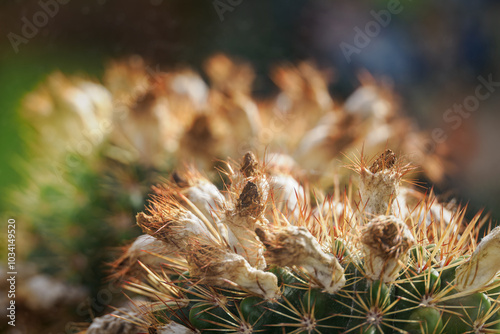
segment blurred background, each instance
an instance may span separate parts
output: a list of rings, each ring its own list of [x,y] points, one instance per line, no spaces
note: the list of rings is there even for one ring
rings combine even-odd
[[[135,212],[142,210],[149,187],[163,170],[146,166],[127,166],[126,180],[111,173],[112,167],[95,174],[96,163],[70,156],[64,172],[65,186],[39,187],[31,193],[37,164],[53,177],[59,165],[43,162],[44,152],[37,151],[32,142],[37,140],[36,125],[22,112],[26,94],[34,90],[55,70],[67,76],[78,75],[100,83],[111,60],[140,55],[151,72],[169,71],[188,67],[200,73],[205,81],[204,63],[211,56],[220,52],[253,66],[255,75],[250,94],[257,99],[271,98],[280,91],[270,75],[275,65],[312,61],[330,77],[328,90],[335,101],[342,104],[360,85],[359,74],[364,70],[391,86],[399,97],[402,112],[429,133],[438,128],[437,138],[446,138],[446,155],[455,170],[434,186],[437,192],[469,204],[472,213],[482,208],[491,212],[494,219],[500,218],[500,179],[498,169],[500,162],[500,114],[497,109],[500,101],[500,2],[491,0],[463,1],[363,1],[319,0],[159,0],[137,1],[100,0],[54,0],[28,1],[14,0],[0,3],[0,142],[0,187],[2,224],[14,216],[18,226],[17,258],[28,263],[36,263],[35,269],[27,265],[24,271],[48,275],[29,283],[41,291],[54,286],[53,278],[65,283],[58,287],[59,294],[80,301],[90,296],[86,303],[68,309],[63,317],[58,311],[49,316],[41,315],[33,321],[43,332],[64,333],[67,321],[84,322],[94,315],[102,313],[107,302],[92,306],[92,299],[104,290],[106,275],[104,265],[114,257],[112,249],[140,233],[133,223]],[[474,99],[479,84],[487,97]],[[26,305],[17,312],[31,312],[36,306]],[[435,140],[427,143],[429,152],[436,150]],[[13,330],[8,333],[23,333],[23,327]],[[2,262],[6,264],[6,253],[2,252]],[[460,112],[453,106],[464,105]],[[64,306],[63,298],[55,304]]]

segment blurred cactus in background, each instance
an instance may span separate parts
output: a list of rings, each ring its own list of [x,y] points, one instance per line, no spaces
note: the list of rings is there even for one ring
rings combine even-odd
[[[112,278],[127,278],[133,290],[151,298],[166,297],[150,306],[161,309],[161,303],[176,311],[163,316],[192,328],[198,320],[189,320],[175,310],[178,308],[188,313],[200,307],[200,312],[218,302],[225,315],[233,314],[231,325],[220,325],[231,329],[269,321],[259,315],[249,322],[249,316],[241,314],[244,297],[265,299],[257,303],[279,311],[263,312],[299,329],[304,314],[317,320],[325,315],[315,316],[311,298],[330,298],[330,295],[343,294],[338,307],[348,303],[364,317],[363,308],[379,305],[384,326],[394,328],[392,291],[414,279],[424,279],[424,269],[435,268],[441,273],[460,256],[469,256],[476,246],[472,238],[476,227],[466,228],[462,209],[446,203],[439,203],[432,193],[425,194],[411,187],[402,177],[410,171],[438,183],[448,172],[448,161],[419,144],[427,137],[403,112],[392,89],[366,74],[360,76],[361,85],[343,104],[333,99],[327,89],[332,73],[307,62],[296,65],[279,65],[270,73],[280,92],[275,97],[257,100],[252,96],[254,73],[250,65],[219,54],[206,61],[204,69],[210,83],[190,68],[175,69],[167,73],[150,67],[138,56],[109,63],[101,80],[55,72],[24,98],[21,110],[35,133],[31,148],[33,158],[21,167],[30,175],[29,186],[12,191],[12,202],[28,236],[22,260],[36,267],[32,276],[47,274],[81,292],[95,295],[107,274],[104,264],[112,261]],[[149,210],[136,217],[144,233],[122,256],[114,256],[110,249],[138,236],[135,214],[142,210],[149,195],[154,195]],[[387,231],[396,232],[394,249],[371,249],[363,235],[377,235],[385,241]],[[358,293],[377,285],[383,295],[366,302]],[[240,157],[250,150],[262,154],[261,162],[251,153],[240,165],[225,160]],[[359,193],[353,190],[348,165],[360,175]],[[370,167],[365,160],[351,161],[357,155],[375,157],[380,152],[386,152]],[[406,261],[408,250],[424,249],[424,255]],[[170,178],[166,184],[152,188],[161,176]],[[141,320],[158,318],[156,313],[141,314]],[[361,321],[357,328],[380,328]],[[436,305],[440,326],[447,324]],[[416,171],[400,161],[423,166]],[[401,277],[412,269],[419,271],[410,278]],[[351,189],[345,195],[339,191],[341,186]],[[291,310],[288,320],[279,317]],[[357,323],[352,313],[348,324]],[[440,243],[449,247],[449,253],[442,249]],[[337,325],[335,317],[324,316]]]

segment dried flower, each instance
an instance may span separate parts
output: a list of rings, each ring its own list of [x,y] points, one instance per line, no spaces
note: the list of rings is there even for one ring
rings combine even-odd
[[[335,257],[325,253],[315,238],[303,227],[289,226],[284,228],[267,233],[261,229],[257,229],[258,236],[266,246],[266,251],[265,256],[268,263],[277,265],[282,267],[289,266],[296,266],[304,268],[312,277],[314,281],[328,293],[334,293],[344,286],[345,283],[344,270]]]
[[[365,273],[368,278],[372,280],[381,280],[387,282],[395,280],[398,276],[400,271],[405,265],[407,252],[414,243],[414,238],[408,227],[399,219],[393,216],[378,216],[370,221],[361,232],[361,241],[365,255]]]
[[[216,240],[206,224],[199,218],[190,211],[186,210],[176,201],[172,198],[166,197],[157,197],[149,208],[150,215],[141,212],[137,216],[137,224],[141,227],[144,232],[149,234],[169,245],[176,251],[184,252],[192,240],[197,240],[204,243],[216,243]]]
[[[225,287],[234,287],[234,285],[261,296],[266,299],[275,299],[280,295],[280,291],[277,285],[277,279],[275,275],[252,267],[242,256],[223,249],[224,248],[202,245],[197,246],[191,246],[187,258],[192,275],[201,277],[204,283]]]

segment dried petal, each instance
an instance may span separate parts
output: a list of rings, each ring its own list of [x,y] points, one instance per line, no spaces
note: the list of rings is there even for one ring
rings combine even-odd
[[[402,176],[409,170],[409,166],[403,166],[399,164],[394,153],[390,150],[385,150],[368,169],[364,166],[360,166],[359,171],[361,181],[360,186],[361,206],[366,213],[377,215],[394,214],[398,209],[397,199],[399,192],[399,188]]]
[[[280,293],[277,283],[277,278],[274,274],[253,268],[242,256],[231,252],[225,249],[218,247],[203,245],[191,247],[187,257],[191,275],[201,277],[205,283],[226,287],[233,287],[234,283],[242,288],[262,296],[267,299],[274,299],[278,297]]]
[[[178,202],[171,198],[159,197],[149,209],[151,216],[141,212],[136,217],[137,223],[142,229],[146,233],[169,244],[174,246],[177,250],[182,251],[194,240],[202,241],[208,243],[214,242],[214,239],[207,227],[197,216],[183,208]]]
[[[271,233],[267,233],[261,229],[257,229],[257,233],[266,246],[265,258],[271,264],[275,264],[279,266],[292,266],[294,265],[302,267],[329,293],[334,293],[344,286],[345,283],[344,270],[335,257],[325,253],[317,241],[304,227],[290,226]]]
[[[483,287],[492,281],[500,270],[500,263],[499,259],[500,249],[500,227],[496,227],[485,237],[481,241],[467,262],[463,264],[456,269],[456,277],[455,282],[457,290],[470,290]]]

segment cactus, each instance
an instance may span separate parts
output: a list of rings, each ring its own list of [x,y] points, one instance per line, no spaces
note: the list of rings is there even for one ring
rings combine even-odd
[[[295,194],[300,203],[298,212],[280,211],[273,195],[288,188],[274,189],[272,169],[265,166],[251,153],[245,155],[240,165],[228,163],[225,195],[208,187],[197,187],[207,202],[197,201],[201,194],[188,189],[199,185],[199,173],[187,173],[191,178],[179,185],[179,175],[173,174],[174,181],[159,187],[146,212],[137,214],[137,223],[153,241],[148,244],[148,257],[140,257],[139,264],[143,271],[136,271],[125,285],[130,291],[148,296],[152,301],[137,308],[135,325],[138,332],[163,333],[167,327],[179,333],[220,332],[249,333],[496,333],[500,328],[498,289],[500,285],[495,279],[500,268],[495,260],[500,236],[500,227],[495,228],[479,242],[479,228],[487,221],[478,214],[466,225],[462,207],[448,220],[431,218],[431,224],[422,223],[430,210],[429,198],[421,202],[415,210],[398,209],[398,203],[407,199],[407,192],[399,192],[404,174],[412,169],[391,151],[387,150],[371,163],[359,158],[351,168],[360,174],[360,190],[358,198],[352,190],[346,192],[343,201],[334,204],[335,199],[326,199],[317,214],[312,215],[314,203],[307,194]],[[154,254],[164,262],[160,267],[154,259]]]
[[[275,68],[271,77],[281,90],[275,98],[255,100],[251,93],[254,74],[248,64],[238,64],[220,54],[207,61],[204,68],[209,84],[189,69],[166,73],[151,70],[139,56],[109,64],[101,81],[81,76],[52,75],[23,101],[22,112],[33,129],[33,159],[23,165],[30,177],[30,185],[13,191],[12,201],[28,235],[23,260],[37,263],[43,272],[92,287],[91,294],[95,296],[103,279],[102,263],[111,260],[105,250],[136,234],[130,227],[158,175],[171,175],[170,181],[152,188],[151,206],[135,218],[144,233],[111,264],[112,278],[129,280],[128,288],[155,300],[141,317],[131,317],[142,330],[181,332],[207,322],[202,319],[214,309],[212,322],[222,323],[228,331],[263,329],[298,329],[305,313],[307,328],[330,332],[354,325],[366,316],[363,306],[383,302],[384,326],[394,326],[396,307],[407,303],[415,309],[413,288],[398,282],[418,263],[415,276],[421,278],[430,266],[438,272],[441,291],[452,283],[463,296],[496,276],[496,269],[474,253],[476,228],[467,229],[463,222],[464,209],[452,210],[437,202],[433,194],[420,193],[403,182],[412,168],[388,150],[372,163],[354,159],[350,168],[359,174],[359,189],[340,194],[339,185],[348,183],[352,173],[347,168],[337,169],[336,160],[346,163],[363,141],[365,153],[372,155],[389,145],[406,156],[421,161],[424,177],[437,182],[449,171],[445,157],[421,147],[425,137],[400,111],[393,92],[365,75],[360,86],[342,105],[329,96],[327,76],[309,63]],[[412,324],[420,327],[419,319],[429,312],[444,329],[451,326],[440,307],[414,314],[397,312],[414,318]],[[367,288],[382,279],[381,291],[389,291],[391,304],[382,296],[366,302]],[[248,150],[271,152],[259,162],[253,153],[246,154],[240,164],[220,160],[239,156]],[[477,316],[491,325],[496,315],[493,300],[488,300],[492,306]],[[318,305],[332,303],[345,319]],[[406,298],[393,305],[395,290]],[[454,284],[452,270],[460,265],[460,274]],[[184,162],[191,163],[185,170],[172,171]],[[335,194],[327,194],[334,179]],[[435,255],[428,245],[438,245]],[[471,255],[470,266],[461,265]],[[453,300],[446,294],[441,294],[442,300]],[[469,314],[457,310],[466,321]],[[225,173],[217,180],[217,169]],[[480,271],[470,279],[467,273]],[[398,283],[408,291],[397,290]],[[371,318],[381,316],[370,311]]]

